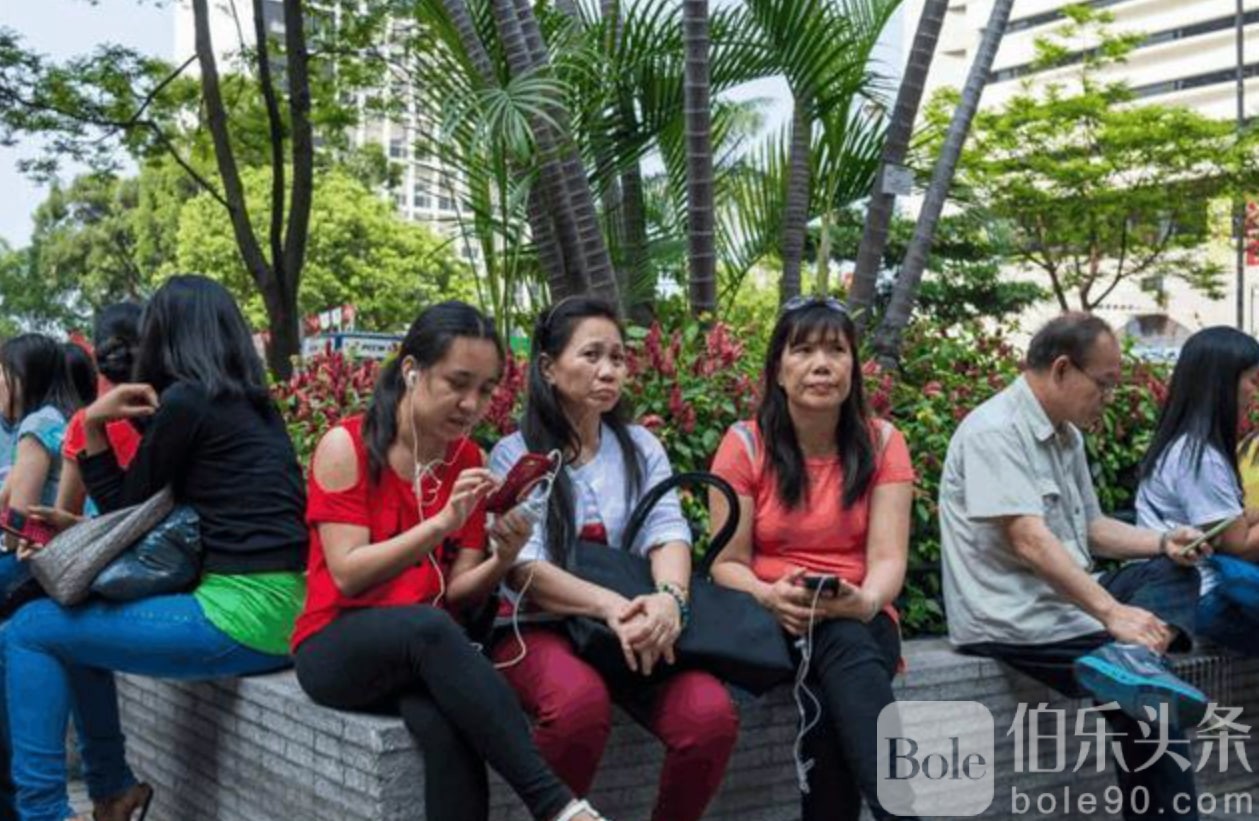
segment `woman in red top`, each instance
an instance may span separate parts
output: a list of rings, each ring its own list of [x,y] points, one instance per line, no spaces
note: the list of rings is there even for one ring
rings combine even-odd
[[[457,301],[428,307],[412,325],[396,358],[382,371],[366,415],[345,420],[322,438],[310,469],[307,520],[312,531],[307,600],[292,637],[297,675],[302,687],[315,702],[337,709],[397,711],[423,750],[426,773],[425,817],[434,821],[480,821],[488,818],[487,761],[516,792],[536,818],[587,821],[600,818],[585,802],[579,802],[546,765],[534,745],[514,694],[441,605],[459,607],[484,596],[500,581],[531,531],[532,524],[520,511],[507,514],[490,527],[491,556],[485,557],[486,529],[482,501],[498,483],[483,466],[481,450],[466,435],[481,418],[499,378],[504,353],[491,324],[478,310]]]
[[[94,323],[93,338],[97,371],[100,377],[99,393],[104,394],[116,385],[130,382],[139,336],[139,322],[142,308],[138,303],[124,302],[105,306],[97,312]],[[87,442],[84,424],[85,408],[75,413],[68,425],[62,448],[62,468],[55,507],[62,517],[69,513],[77,517],[85,512],[87,497],[86,490],[78,464],[79,455],[86,449]],[[141,439],[141,433],[131,420],[110,421],[106,427],[106,435],[120,467],[126,469],[134,457]],[[39,511],[62,527],[70,522],[66,518],[57,518],[57,511]]]
[[[714,565],[713,578],[720,583],[752,594],[798,641],[810,696],[816,692],[820,710],[801,730],[805,755],[815,758],[817,778],[807,779],[807,765],[800,763],[804,821],[858,819],[863,797],[876,818],[896,817],[880,804],[877,787],[876,723],[883,708],[894,701],[891,684],[901,653],[894,601],[905,577],[914,474],[904,439],[890,423],[871,420],[864,398],[855,327],[842,305],[834,300],[805,298],[788,302],[772,334],[764,371],[763,399],[755,421],[733,425],[721,444],[711,469],[731,483],[740,499],[736,534]],[[713,532],[723,526],[730,512],[722,495],[710,494]],[[834,592],[814,592],[807,583],[830,576]]]

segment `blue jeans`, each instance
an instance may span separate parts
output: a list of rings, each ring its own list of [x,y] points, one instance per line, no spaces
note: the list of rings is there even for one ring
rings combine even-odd
[[[1217,555],[1208,560],[1209,566],[1216,571],[1218,583],[1200,598],[1197,613],[1198,631],[1199,635],[1221,646],[1252,656],[1259,656],[1259,565],[1233,556]]]
[[[22,821],[61,821],[72,815],[66,794],[65,727],[73,709],[83,738],[85,776],[93,797],[111,796],[136,782],[126,762],[113,671],[163,678],[205,679],[271,672],[289,665],[289,657],[265,654],[239,644],[208,621],[192,594],[150,597],[130,603],[91,602],[67,609],[50,600],[35,601],[16,613],[3,632],[4,681],[18,813]]]

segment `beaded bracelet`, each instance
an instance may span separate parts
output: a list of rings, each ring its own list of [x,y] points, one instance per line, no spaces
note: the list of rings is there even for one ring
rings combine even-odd
[[[681,628],[685,629],[690,620],[691,611],[689,603],[683,593],[683,590],[673,583],[667,582],[661,582],[657,584],[657,592],[666,594],[672,597],[678,607],[680,616]]]

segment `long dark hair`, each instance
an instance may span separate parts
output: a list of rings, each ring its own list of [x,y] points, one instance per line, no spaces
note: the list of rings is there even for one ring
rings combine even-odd
[[[48,336],[36,333],[27,333],[8,339],[0,350],[0,361],[10,392],[10,407],[5,409],[8,414],[20,405],[21,414],[12,413],[16,421],[46,405],[53,407],[68,419],[81,404],[70,376],[64,345]]]
[[[1153,474],[1167,450],[1182,436],[1189,437],[1183,457],[1189,460],[1195,475],[1199,472],[1206,447],[1214,448],[1227,460],[1237,476],[1238,412],[1238,382],[1242,373],[1259,365],[1259,341],[1231,327],[1217,326],[1198,331],[1187,340],[1181,351],[1173,373],[1166,402],[1161,410],[1152,442],[1141,464],[1141,478],[1145,479]]]
[[[235,301],[224,287],[215,281],[199,275],[178,275],[167,280],[153,295],[142,315],[134,378],[152,386],[159,394],[176,382],[190,382],[202,388],[211,399],[247,398],[260,407],[270,406],[262,362],[256,350],[248,327]]]
[[[868,490],[875,471],[875,449],[871,437],[870,416],[865,399],[855,326],[846,311],[827,302],[815,301],[781,314],[771,336],[764,368],[763,398],[756,417],[764,445],[763,459],[776,478],[780,497],[791,510],[805,502],[809,484],[804,458],[789,411],[787,395],[778,382],[783,354],[789,347],[813,338],[825,340],[842,336],[848,344],[853,359],[849,394],[842,404],[835,433],[835,440],[844,475],[841,503],[844,508],[851,508]]]
[[[114,385],[131,380],[139,339],[139,328],[143,307],[135,302],[121,302],[102,307],[95,315],[93,334],[97,368],[102,376]]]
[[[456,338],[486,339],[494,344],[501,360],[503,356],[503,346],[491,321],[477,309],[461,301],[447,301],[430,306],[422,311],[410,327],[395,357],[384,366],[376,382],[364,421],[363,434],[368,450],[371,481],[377,484],[388,461],[388,451],[397,435],[397,409],[406,391],[402,369],[402,361],[409,356],[424,370],[443,360]]]
[[[97,379],[98,373],[96,364],[90,354],[76,342],[64,342],[64,349],[68,375],[76,393],[80,405],[85,406],[94,402],[97,396]]]
[[[544,378],[543,358],[556,361],[570,343],[577,327],[584,319],[597,318],[609,319],[621,329],[619,317],[614,307],[602,300],[584,297],[564,299],[539,316],[535,324],[531,345],[526,402],[520,427],[526,445],[531,452],[579,452],[581,445],[578,434],[566,416],[556,387]],[[560,470],[551,489],[547,519],[548,551],[553,562],[561,564],[576,536],[576,512],[572,484],[565,471]],[[641,456],[629,430],[630,409],[623,395],[616,405],[603,415],[602,421],[612,430],[620,448],[628,481],[624,489],[627,505],[639,494],[642,482]]]

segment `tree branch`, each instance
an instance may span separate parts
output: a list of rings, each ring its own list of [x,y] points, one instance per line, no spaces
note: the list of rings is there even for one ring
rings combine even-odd
[[[143,98],[139,107],[128,120],[121,122],[116,128],[125,129],[139,125],[141,117],[157,96],[171,83],[176,79],[198,58],[195,53],[165,78]]]
[[[191,0],[194,16],[196,50],[201,69],[203,98],[206,109],[207,125],[211,135],[220,176],[223,183],[225,202],[243,261],[265,296],[271,289],[275,273],[267,262],[253,230],[249,217],[245,195],[231,145],[211,35],[207,0]]]
[[[302,3],[297,0],[284,2],[287,76],[289,91],[289,109],[292,138],[291,148],[293,177],[290,193],[288,221],[284,239],[284,262],[281,280],[286,296],[295,303],[305,257],[313,192],[314,145],[310,115],[311,104],[304,18]]]
[[[187,161],[180,155],[176,147],[170,139],[158,125],[150,121],[145,122],[169,156],[188,174],[190,178],[222,206],[230,211],[231,207],[225,197]]]
[[[254,26],[257,40],[256,59],[260,84],[268,121],[271,153],[272,189],[269,239],[273,268],[278,271],[283,268],[284,260],[283,229],[286,187],[284,165],[284,131],[271,70],[268,39],[263,12],[263,0],[253,0]]]

